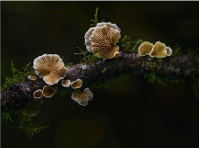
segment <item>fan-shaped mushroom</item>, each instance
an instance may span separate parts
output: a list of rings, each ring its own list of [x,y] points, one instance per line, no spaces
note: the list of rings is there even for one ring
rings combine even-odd
[[[75,89],[80,88],[81,87],[83,82],[82,81],[81,79],[77,79],[77,80],[72,82],[71,85],[72,88]]]
[[[69,80],[62,80],[62,86],[65,87],[69,87],[71,85],[71,81]]]
[[[35,73],[41,77],[48,85],[52,85],[58,83],[59,80],[62,79],[63,79],[67,72],[67,68],[65,67],[63,62],[59,55],[55,54],[43,54],[43,55],[36,58],[33,62],[33,66],[35,70]]]
[[[44,97],[49,98],[50,98],[56,93],[56,89],[54,87],[53,89],[51,85],[45,85],[43,88],[43,93]]]
[[[88,51],[94,53],[97,57],[106,59],[110,59],[114,57],[115,53],[119,51],[119,46],[115,44],[117,44],[118,43],[121,36],[120,33],[121,30],[118,28],[116,24],[108,23],[102,22],[104,23],[99,23],[95,26],[97,27],[93,27],[88,30],[85,35],[85,43]]]
[[[25,110],[27,116],[30,117],[36,116],[41,110],[41,107],[43,103],[43,99],[35,99],[37,100],[32,100],[26,103]]]
[[[73,92],[71,97],[74,101],[78,102],[79,105],[86,106],[87,105],[89,100],[92,100],[93,96],[93,94],[90,90],[89,88],[85,88],[83,91],[83,92],[78,89],[77,89]]]
[[[165,49],[166,47],[167,46],[163,43],[159,41],[157,41],[154,46],[153,49],[150,54],[151,57],[163,58],[167,56],[167,50]]]
[[[40,99],[43,95],[43,91],[40,89],[36,90],[33,94],[33,97],[36,99]]]
[[[144,56],[149,55],[153,48],[153,44],[149,42],[143,42],[138,48],[138,53],[140,56]]]

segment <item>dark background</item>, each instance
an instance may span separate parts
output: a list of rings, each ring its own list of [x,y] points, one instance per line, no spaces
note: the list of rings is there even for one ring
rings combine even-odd
[[[94,97],[87,107],[80,106],[70,98],[70,94],[62,95],[57,93],[52,99],[44,99],[43,109],[37,116],[33,117],[33,122],[39,125],[48,125],[50,126],[39,134],[35,136],[32,143],[26,139],[25,133],[16,128],[19,122],[10,123],[1,127],[1,139],[2,147],[106,147],[123,147],[127,146],[140,147],[197,147],[199,136],[199,101],[191,93],[190,84],[183,84],[179,85],[171,84],[162,85],[149,83],[141,77],[137,76],[132,76],[122,80],[119,84],[114,82],[109,83],[113,90],[93,90]],[[85,50],[84,39],[84,34],[89,28],[95,9],[99,6],[99,20],[104,19],[118,25],[121,29],[122,38],[126,33],[134,40],[140,39],[147,40],[153,43],[159,40],[172,47],[177,44],[182,47],[182,50],[186,55],[187,47],[193,50],[198,49],[199,27],[199,2],[1,2],[1,78],[2,84],[7,76],[11,76],[10,65],[11,59],[19,71],[27,63],[31,62],[37,57],[45,53],[55,53],[63,57],[65,63],[69,62],[78,63],[82,57],[72,54],[78,51],[77,46]]]

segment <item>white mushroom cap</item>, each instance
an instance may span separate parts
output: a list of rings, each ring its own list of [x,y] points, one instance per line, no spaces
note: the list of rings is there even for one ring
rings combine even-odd
[[[113,24],[109,22],[108,23],[102,22],[103,23],[99,23],[94,27],[90,28],[86,33],[84,39],[85,37],[85,44],[88,51],[96,54],[97,57],[106,59],[110,59],[114,57],[115,52],[118,52],[119,48],[120,47],[115,44],[118,43],[121,36],[120,33],[121,32],[120,28],[118,28],[116,24]]]
[[[33,97],[36,99],[40,99],[43,95],[43,91],[40,89],[36,90],[33,94]]]
[[[97,24],[96,27],[104,27],[102,26],[106,25],[111,28],[118,30],[120,33],[121,31],[121,30],[115,23],[107,22],[109,23],[105,22],[101,22]]]
[[[62,80],[62,86],[65,87],[70,87],[71,83],[71,81],[69,80]]]
[[[63,62],[59,55],[55,54],[43,54],[43,55],[38,57],[34,59],[33,64],[33,68],[35,69],[35,73],[41,77],[48,85],[52,85],[58,83],[59,80],[62,79],[63,79],[67,72],[67,68],[65,67]]]
[[[88,101],[91,100],[92,100],[93,96],[93,94],[90,90],[89,88],[85,88],[83,91],[83,92],[78,89],[75,90],[72,94],[71,98],[75,101],[80,105],[84,106],[88,105]]]
[[[171,56],[172,54],[172,49],[170,47],[166,47],[165,49],[167,52],[167,56]]]
[[[43,96],[47,98],[51,98],[56,92],[56,89],[52,88],[52,86],[50,85],[45,85],[43,88]]]
[[[138,53],[140,56],[144,56],[149,55],[153,48],[153,44],[149,42],[145,41],[147,42],[143,42],[138,48]]]
[[[81,87],[83,82],[82,81],[81,79],[77,79],[77,80],[72,82],[71,85],[72,88],[75,89],[80,88]]]
[[[86,33],[84,37],[85,39],[85,43],[86,47],[89,52],[93,52],[91,50],[91,41],[90,43],[89,38],[92,34],[92,32],[93,32],[95,27],[91,27]]]
[[[167,46],[163,43],[159,41],[157,41],[154,46],[153,49],[150,54],[151,57],[162,58],[166,57],[167,55],[167,50],[165,49],[166,47]]]

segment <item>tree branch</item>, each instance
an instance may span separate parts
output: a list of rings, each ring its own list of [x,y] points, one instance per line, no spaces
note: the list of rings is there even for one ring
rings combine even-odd
[[[152,58],[148,56],[141,57],[137,54],[133,53],[127,53],[123,52],[120,57],[108,60],[101,60],[95,63],[83,64],[78,64],[68,67],[68,72],[64,79],[69,79],[73,81],[79,78],[82,79],[83,83],[82,89],[93,85],[100,81],[105,81],[117,76],[125,74],[129,74],[131,73],[143,75],[144,74],[154,74],[166,78],[170,80],[178,80],[184,82],[190,81],[195,78],[199,78],[199,55],[194,56],[188,55],[183,55],[176,57],[167,57],[162,59]],[[1,103],[2,107],[2,111],[6,108],[13,111],[17,109],[23,108],[27,102],[33,99],[33,95],[34,91],[38,89],[42,89],[44,85],[46,85],[42,78],[37,77],[35,81],[30,80],[25,77],[24,81],[19,83],[12,84],[6,89],[1,92]],[[59,84],[53,85],[58,90],[62,90],[63,88],[60,80]]]

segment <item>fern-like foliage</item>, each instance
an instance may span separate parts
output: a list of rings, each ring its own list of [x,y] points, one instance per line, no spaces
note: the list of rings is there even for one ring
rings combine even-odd
[[[20,124],[18,128],[19,129],[20,129],[26,132],[26,134],[29,140],[32,140],[33,136],[34,136],[39,133],[40,133],[40,131],[49,126],[39,126],[32,123],[32,119],[31,118],[27,116],[26,112],[22,109],[18,110],[14,113],[17,114],[20,122]]]
[[[173,46],[173,51],[172,56],[175,58],[182,54],[183,53],[179,51],[181,51],[181,47],[177,45],[174,47]]]
[[[19,82],[23,80],[25,76],[29,75],[32,71],[33,71],[31,66],[30,65],[31,63],[26,64],[24,68],[23,66],[23,71],[20,71],[16,69],[12,61],[11,62],[11,69],[10,69],[12,72],[12,77],[6,77],[5,80],[6,80],[4,84],[1,86],[1,90],[5,89],[6,88],[11,84]]]
[[[130,38],[130,36],[126,35],[121,39],[120,43],[123,47],[124,50],[128,52],[136,52],[139,45],[143,42],[145,42],[141,39],[139,39],[135,41],[132,41]]]
[[[89,21],[93,22],[89,25],[92,26],[96,26],[98,22],[98,12],[99,8],[97,7],[95,11],[94,18],[95,19]]]
[[[103,19],[100,21],[99,21],[98,17],[98,13],[99,7],[97,7],[95,11],[94,18],[93,20],[90,20],[91,22],[90,26],[93,27],[91,26],[95,26],[100,22],[104,22],[106,21]]]
[[[199,99],[199,79],[194,78],[194,82],[192,83],[192,87],[191,88],[192,92],[190,93],[192,93],[197,97],[195,98]]]

